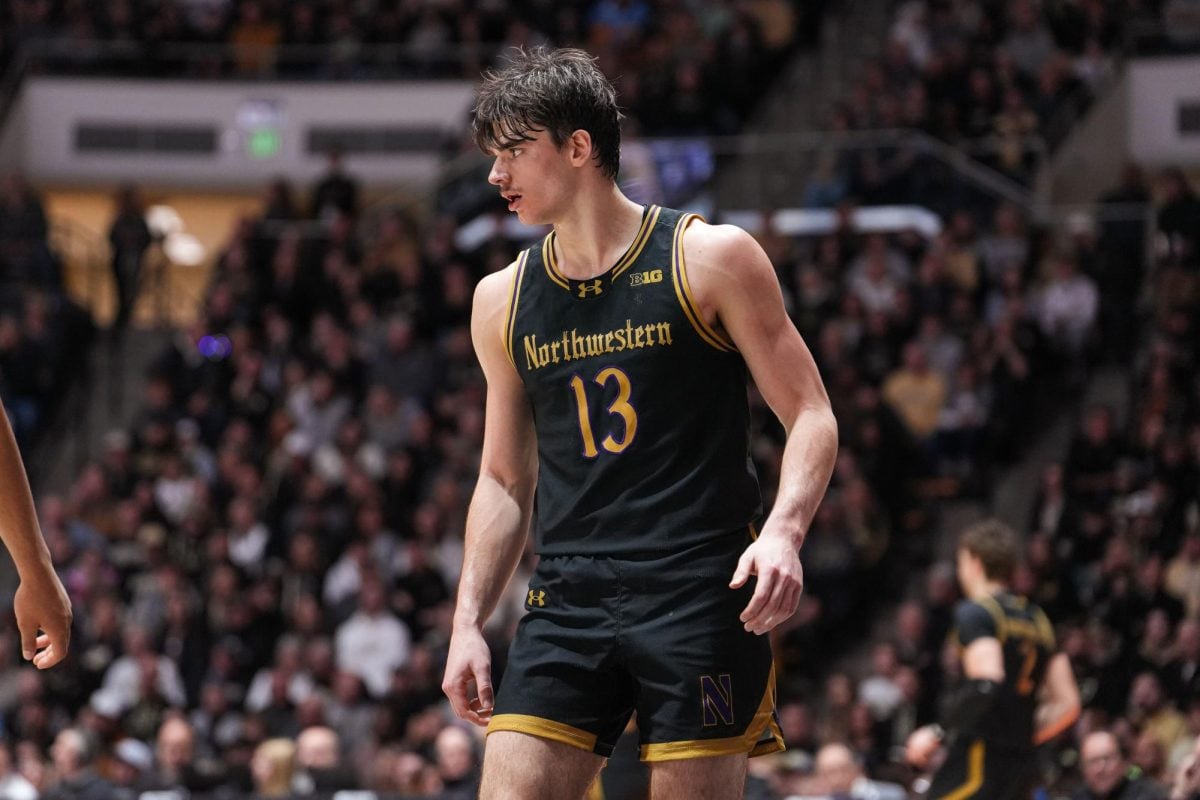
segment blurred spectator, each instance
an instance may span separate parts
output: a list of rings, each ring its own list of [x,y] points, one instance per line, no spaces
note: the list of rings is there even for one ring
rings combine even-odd
[[[815,761],[815,789],[832,797],[854,800],[904,800],[909,795],[901,785],[871,780],[867,777],[855,753],[844,744],[827,744],[818,751]]]
[[[342,215],[349,219],[355,219],[358,213],[358,183],[343,170],[342,152],[335,149],[328,152],[327,170],[314,187],[312,193],[310,217],[328,222],[336,215]]]
[[[295,767],[296,746],[291,740],[278,738],[265,740],[255,748],[250,766],[256,797],[284,797],[291,793]]]
[[[136,187],[126,184],[119,189],[115,198],[116,214],[108,233],[112,262],[112,271],[117,297],[117,307],[112,329],[117,333],[122,332],[131,316],[138,297],[145,254],[152,242],[152,237]]]
[[[296,739],[296,771],[293,781],[294,791],[299,794],[325,793],[356,789],[358,783],[354,775],[343,763],[342,751],[337,732],[325,726],[315,726],[304,729]]]
[[[1174,747],[1187,733],[1184,716],[1173,706],[1168,703],[1160,681],[1155,673],[1147,671],[1139,674],[1134,679],[1130,690],[1129,707],[1131,720],[1143,730],[1152,734],[1164,753],[1171,751]]]
[[[1080,747],[1081,770],[1084,784],[1072,794],[1072,800],[1163,800],[1165,794],[1160,788],[1139,775],[1130,765],[1116,736],[1107,730],[1099,730],[1086,735]]]
[[[96,754],[95,745],[87,733],[77,728],[68,728],[58,733],[51,751],[56,778],[40,796],[48,800],[107,800],[112,797],[113,788],[110,783],[98,775],[94,768]]]
[[[1158,230],[1166,238],[1170,261],[1194,267],[1200,258],[1200,198],[1190,186],[1184,173],[1179,168],[1170,168],[1163,172],[1160,179],[1162,202],[1158,214]]]
[[[1068,255],[1060,255],[1054,258],[1054,275],[1041,292],[1037,302],[1038,321],[1042,332],[1063,356],[1073,360],[1081,354],[1086,346],[1098,313],[1099,294],[1094,281],[1089,277],[1080,273],[1073,257]]]
[[[31,783],[18,771],[14,762],[11,745],[7,739],[0,739],[0,796],[8,800],[37,800],[39,794],[37,788]]]
[[[143,775],[153,767],[153,754],[151,748],[141,740],[130,737],[126,737],[113,744],[108,775],[116,790],[118,796],[134,796],[141,783]]]
[[[908,430],[918,442],[928,443],[936,430],[938,417],[947,395],[947,389],[944,379],[935,371],[931,369],[927,355],[922,345],[914,341],[905,345],[903,353],[903,365],[889,374],[883,385],[883,397],[904,422]]]
[[[452,725],[446,727],[438,734],[435,742],[436,764],[438,773],[443,785],[442,796],[443,800],[471,800],[478,795],[479,785],[479,768],[480,760],[476,753],[475,743],[471,735],[461,727]]]
[[[390,688],[394,671],[408,663],[411,650],[411,639],[408,630],[400,620],[386,608],[385,588],[379,578],[370,573],[363,577],[358,593],[358,610],[338,628],[336,635],[336,657],[339,668],[353,673],[361,678],[368,691],[375,697],[382,697]]]
[[[263,7],[257,0],[245,0],[239,4],[237,21],[231,28],[229,38],[232,45],[234,66],[237,73],[247,76],[272,72],[275,63],[276,49],[282,38],[283,32],[281,24],[274,15],[268,16]]]

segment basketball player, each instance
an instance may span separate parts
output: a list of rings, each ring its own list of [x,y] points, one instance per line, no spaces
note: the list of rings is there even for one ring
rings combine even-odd
[[[947,746],[944,761],[934,776],[928,798],[1028,798],[1036,778],[1034,747],[1065,731],[1080,715],[1079,693],[1068,658],[1056,649],[1051,623],[1039,607],[1006,589],[1019,554],[1015,533],[996,520],[988,520],[967,529],[960,538],[957,557],[959,579],[965,598],[955,610],[956,636],[961,652],[964,679],[944,728],[929,725],[912,732],[907,745],[908,760],[920,769],[928,768],[944,739]]]
[[[12,603],[19,631],[23,656],[41,670],[52,667],[65,657],[69,644],[72,615],[70,601],[52,565],[49,551],[41,534],[26,473],[6,412],[0,405],[0,536],[14,561],[20,582]]]
[[[834,466],[837,432],[828,399],[810,353],[787,317],[773,267],[758,244],[739,228],[709,225],[692,215],[629,201],[618,189],[619,117],[612,86],[583,51],[541,49],[517,55],[509,67],[485,77],[473,119],[478,142],[495,160],[488,178],[523,223],[554,225],[552,233],[477,287],[472,324],[474,343],[488,383],[482,465],[468,515],[464,563],[443,687],[460,717],[489,728],[480,792],[482,798],[581,798],[634,711],[655,798],[736,798],[742,796],[747,756],[783,748],[774,713],[774,679],[767,633],[795,612],[803,585],[798,551]],[[488,649],[480,631],[513,574],[536,505],[538,564],[494,706]],[[758,483],[749,457],[747,369],[788,433],[777,500],[757,539],[751,523],[762,513]]]

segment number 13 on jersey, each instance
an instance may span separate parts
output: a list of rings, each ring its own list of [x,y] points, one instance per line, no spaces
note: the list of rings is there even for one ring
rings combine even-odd
[[[619,440],[610,431],[599,444],[604,450],[616,454],[623,452],[632,442],[636,434],[638,422],[636,411],[630,403],[631,387],[628,376],[621,370],[615,367],[609,367],[599,371],[593,382],[603,388],[609,381],[615,381],[617,388],[617,396],[607,409],[609,414],[622,419],[624,428]],[[585,382],[576,374],[570,382],[577,406],[584,456],[590,459],[595,458],[599,454],[589,413]]]

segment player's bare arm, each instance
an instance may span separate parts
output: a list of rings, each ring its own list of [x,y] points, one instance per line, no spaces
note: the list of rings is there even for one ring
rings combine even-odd
[[[494,698],[490,675],[490,655],[481,629],[495,608],[519,562],[529,527],[537,472],[536,440],[530,410],[519,378],[503,347],[502,328],[514,266],[484,278],[475,291],[472,319],[472,337],[487,383],[485,431],[478,481],[468,510],[464,557],[443,688],[458,716],[481,726],[489,721]]]
[[[959,704],[966,704],[986,702],[987,695],[975,697],[972,691],[982,687],[993,687],[1003,683],[1005,675],[1003,649],[999,640],[991,636],[986,636],[974,640],[964,648],[962,655],[963,673],[967,684]],[[913,731],[906,744],[906,759],[915,766],[924,769],[930,765],[937,750],[941,747],[944,734],[938,725],[927,725]],[[968,706],[965,713],[972,713]]]
[[[6,412],[0,407],[0,536],[12,556],[20,581],[14,600],[14,611],[19,630],[23,656],[40,669],[46,669],[58,663],[66,656],[70,639],[72,615],[70,600],[55,571],[37,519],[29,483]]]
[[[1034,744],[1041,744],[1050,740],[1070,727],[1079,717],[1081,710],[1080,693],[1068,658],[1065,653],[1054,654],[1048,665],[1046,673],[1039,695],[1039,702],[1035,714],[1035,725]]]
[[[764,399],[786,429],[787,435],[777,499],[758,540],[743,553],[730,586],[740,587],[752,573],[758,577],[755,593],[741,617],[746,629],[758,634],[766,633],[790,617],[797,609],[804,581],[798,553],[831,476],[837,452],[837,425],[813,357],[786,313],[778,280],[766,253],[750,235],[736,227],[695,222],[684,233],[684,256],[693,292],[707,321],[728,334],[742,355]]]

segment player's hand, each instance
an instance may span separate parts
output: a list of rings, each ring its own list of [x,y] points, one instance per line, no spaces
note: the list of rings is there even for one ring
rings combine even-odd
[[[752,598],[740,616],[746,630],[759,635],[768,632],[793,615],[797,609],[803,587],[803,572],[797,549],[784,537],[769,535],[766,531],[742,553],[729,587],[736,589],[744,585],[751,574],[758,578]]]
[[[14,612],[19,630],[23,657],[39,669],[47,669],[60,662],[66,656],[70,642],[72,617],[71,602],[61,582],[53,570],[48,568],[43,574],[22,577],[14,598]]]
[[[491,717],[494,700],[491,678],[490,651],[480,631],[473,627],[455,627],[450,642],[442,689],[449,699],[456,714],[460,718],[481,726],[487,725]]]
[[[942,745],[942,738],[937,728],[931,725],[927,725],[913,731],[907,740],[905,752],[906,760],[913,766],[922,771],[928,770],[932,763],[934,757]]]

